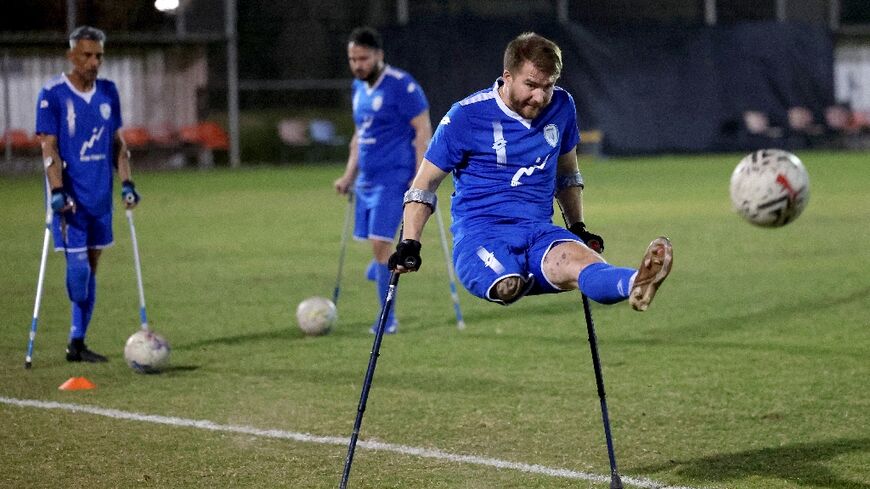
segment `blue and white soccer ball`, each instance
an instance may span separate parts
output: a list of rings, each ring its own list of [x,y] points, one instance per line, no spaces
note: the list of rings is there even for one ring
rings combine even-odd
[[[158,373],[168,365],[170,353],[170,345],[163,336],[152,331],[146,330],[139,330],[128,338],[124,350],[124,356],[127,363],[132,369],[138,373]]]
[[[299,303],[296,310],[296,316],[299,327],[306,335],[316,336],[328,333],[335,324],[337,320],[337,310],[333,302],[325,298],[314,296],[306,299]]]
[[[763,227],[781,227],[795,220],[803,211],[809,201],[809,176],[800,159],[792,153],[776,149],[764,149],[752,153],[743,158],[732,173],[730,181],[730,196],[734,210],[752,224]]]

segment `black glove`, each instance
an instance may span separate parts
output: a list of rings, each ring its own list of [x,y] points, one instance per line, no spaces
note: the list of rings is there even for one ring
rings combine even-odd
[[[121,193],[122,199],[127,205],[131,206],[135,206],[141,200],[140,196],[136,190],[134,183],[130,180],[126,180],[122,182],[122,186]]]
[[[598,253],[603,253],[604,249],[604,242],[602,237],[596,234],[589,232],[582,221],[580,221],[573,224],[569,227],[570,232],[579,237],[589,248]]]
[[[51,189],[51,194],[50,203],[51,207],[54,212],[61,212],[63,209],[74,205],[72,198],[68,195],[62,187]]]
[[[388,266],[390,270],[395,270],[397,265],[401,265],[405,268],[411,271],[417,271],[422,263],[422,259],[420,255],[421,244],[418,240],[406,239],[398,243],[396,247],[396,252],[391,255],[388,262]]]

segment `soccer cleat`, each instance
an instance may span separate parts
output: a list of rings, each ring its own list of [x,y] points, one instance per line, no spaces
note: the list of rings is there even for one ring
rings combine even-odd
[[[90,350],[84,345],[83,340],[72,340],[66,350],[66,360],[69,362],[76,362],[99,363],[106,362],[108,361],[107,357]]]
[[[385,325],[384,334],[396,334],[398,330],[399,322],[393,318],[392,320],[388,320],[388,324]],[[377,334],[378,320],[371,326],[370,331],[371,334]]]
[[[671,242],[665,237],[658,237],[650,243],[646,251],[642,262],[635,277],[629,296],[629,302],[634,310],[645,311],[654,297],[659,287],[668,275],[671,269],[673,260],[673,254]]]

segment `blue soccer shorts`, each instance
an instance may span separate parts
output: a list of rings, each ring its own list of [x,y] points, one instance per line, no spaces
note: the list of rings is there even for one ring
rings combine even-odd
[[[465,288],[475,296],[494,302],[504,304],[501,300],[494,297],[493,291],[495,284],[505,277],[518,276],[527,281],[535,280],[526,295],[532,295],[563,292],[547,279],[542,270],[543,260],[546,255],[555,244],[566,241],[581,242],[575,235],[566,229],[549,223],[490,223],[484,226],[478,226],[464,230],[464,237],[454,245],[454,260],[457,276]]]
[[[65,247],[68,252],[79,252],[91,249],[101,249],[113,245],[112,212],[106,213],[99,216],[93,216],[83,209],[77,207],[76,212],[66,212],[61,215],[55,212],[52,222],[52,230],[55,251],[63,251]],[[66,241],[63,233],[65,227]]]
[[[376,240],[392,242],[395,238],[402,221],[404,193],[407,189],[403,186],[368,185],[358,184],[355,190],[356,199],[355,210],[354,239],[361,240]]]

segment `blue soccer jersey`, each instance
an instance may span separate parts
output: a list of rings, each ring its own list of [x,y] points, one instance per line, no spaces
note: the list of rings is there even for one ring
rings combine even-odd
[[[79,206],[94,216],[109,213],[112,208],[112,187],[115,132],[122,126],[122,122],[119,98],[115,84],[109,80],[97,79],[92,90],[86,93],[80,92],[70,82],[64,73],[48,82],[40,92],[37,104],[36,133],[56,136],[59,153],[64,163],[64,188]]]
[[[556,169],[559,156],[574,150],[579,141],[579,136],[574,101],[568,92],[556,86],[550,104],[533,120],[525,119],[506,106],[498,94],[498,88],[503,81],[499,79],[492,87],[478,92],[454,104],[438,125],[425,156],[430,161],[445,172],[453,172],[455,191],[452,198],[453,228],[456,241],[461,239],[469,226],[485,225],[492,222],[552,222]]]
[[[353,116],[356,128],[359,155],[357,184],[406,186],[413,177],[417,163],[413,141],[416,133],[410,124],[411,120],[428,108],[428,102],[422,89],[409,73],[387,65],[378,80],[370,88],[364,80],[353,81]]]

